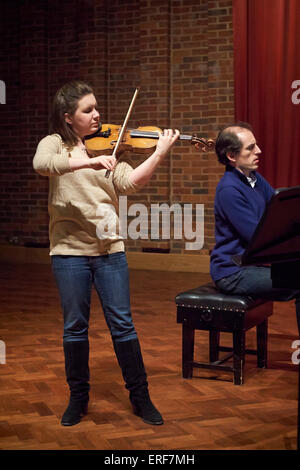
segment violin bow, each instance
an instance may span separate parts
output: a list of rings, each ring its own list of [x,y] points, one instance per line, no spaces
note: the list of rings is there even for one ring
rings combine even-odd
[[[115,157],[117,153],[119,147],[124,135],[133,107],[138,94],[141,87],[137,87],[135,91],[131,102],[125,118],[116,144],[114,148],[112,156]],[[105,178],[109,178],[111,170],[107,170],[105,174]]]

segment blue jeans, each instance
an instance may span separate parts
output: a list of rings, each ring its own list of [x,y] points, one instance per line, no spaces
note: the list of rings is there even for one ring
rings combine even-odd
[[[86,341],[88,337],[91,293],[93,284],[99,297],[107,324],[114,341],[126,341],[137,338],[131,315],[129,284],[129,274],[125,252],[118,252],[102,256],[74,256],[52,255],[52,267],[60,296],[64,320],[64,329],[63,338],[64,342],[73,341]]]
[[[215,284],[220,291],[227,294],[236,294],[248,296],[255,298],[269,299],[275,301],[287,301],[295,299],[298,328],[300,332],[300,290],[283,288],[274,288],[272,284],[271,273],[271,268],[263,266],[248,266],[242,268],[237,272],[216,282]]]

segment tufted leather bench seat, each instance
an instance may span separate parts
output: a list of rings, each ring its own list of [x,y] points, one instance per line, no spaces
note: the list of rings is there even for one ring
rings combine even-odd
[[[178,294],[175,299],[177,310],[177,323],[182,323],[182,374],[184,378],[192,378],[194,367],[199,367],[233,372],[233,383],[238,386],[244,383],[244,365],[246,353],[257,355],[257,367],[262,368],[267,367],[267,350],[268,318],[273,312],[273,302],[268,300],[254,300],[250,297],[237,295],[229,295],[220,293],[212,282],[204,285]],[[194,342],[195,330],[209,330],[209,363],[194,362]],[[257,350],[250,350],[245,348],[245,334],[252,326],[257,328]],[[233,334],[233,348],[220,346],[220,332],[228,332]],[[225,351],[230,352],[223,359],[219,359],[219,351]],[[233,366],[222,365],[233,356]]]

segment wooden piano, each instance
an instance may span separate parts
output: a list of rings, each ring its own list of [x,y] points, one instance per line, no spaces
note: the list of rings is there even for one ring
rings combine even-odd
[[[278,189],[273,197],[267,205],[265,211],[247,248],[242,256],[234,256],[233,259],[237,264],[242,266],[253,265],[271,265],[271,275],[274,287],[288,288],[293,289],[300,289],[300,186]],[[300,450],[300,367],[298,364],[298,415],[297,438],[297,450]],[[300,318],[297,318],[298,326],[300,332]]]

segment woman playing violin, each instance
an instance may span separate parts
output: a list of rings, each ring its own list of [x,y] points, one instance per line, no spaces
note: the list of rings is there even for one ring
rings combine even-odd
[[[93,284],[99,297],[110,333],[118,362],[120,366],[134,412],[147,423],[156,425],[163,424],[162,416],[152,403],[148,391],[147,377],[138,338],[131,315],[128,269],[123,240],[116,234],[111,238],[99,237],[96,230],[99,220],[97,209],[101,203],[112,205],[118,217],[118,195],[134,193],[145,185],[177,139],[180,132],[169,129],[160,134],[155,151],[135,169],[125,157],[117,161],[113,156],[103,155],[90,157],[85,150],[84,138],[98,130],[100,117],[93,89],[84,82],[74,81],[66,84],[58,90],[54,98],[51,120],[51,134],[43,138],[38,145],[33,162],[34,169],[40,174],[49,177],[49,225],[50,253],[53,272],[59,291],[64,320],[63,341],[66,377],[70,392],[69,404],[62,417],[61,424],[67,426],[76,425],[87,412],[89,397],[89,342],[88,337],[91,291]],[[105,179],[106,170],[111,170],[110,177]]]

